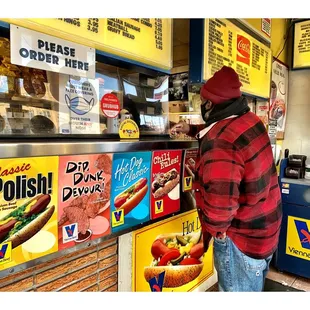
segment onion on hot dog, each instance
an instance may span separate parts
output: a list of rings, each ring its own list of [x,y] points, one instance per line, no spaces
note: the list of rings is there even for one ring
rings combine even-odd
[[[146,281],[148,281],[165,271],[165,275],[163,287],[169,288],[182,286],[192,281],[199,276],[203,268],[203,262],[202,262],[204,251],[203,241],[201,231],[189,234],[184,237],[182,233],[166,234],[158,236],[152,245],[151,252],[153,257],[153,261],[150,267],[145,267],[144,274]]]
[[[124,211],[124,215],[125,215],[132,211],[142,200],[146,194],[148,190],[147,179],[145,178],[141,178],[141,179],[124,191],[115,197],[114,201],[114,205],[116,209],[123,209]]]
[[[176,169],[173,169],[165,173],[161,173],[157,175],[156,175],[155,179],[152,184],[152,192],[154,196],[155,200],[163,197],[169,193],[171,191],[179,184],[180,178],[179,174]]]
[[[8,242],[12,242],[12,249],[18,246],[28,240],[41,230],[44,226],[49,220],[54,212],[55,208],[54,206],[48,207],[51,200],[50,195],[44,195],[42,194],[30,200],[7,215],[0,220],[0,243]]]

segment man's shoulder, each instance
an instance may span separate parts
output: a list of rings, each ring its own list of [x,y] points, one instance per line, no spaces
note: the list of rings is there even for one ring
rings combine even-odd
[[[243,143],[245,138],[249,144],[249,140],[253,139],[258,136],[263,134],[267,134],[266,128],[258,116],[251,112],[249,112],[239,117],[224,120],[217,123],[217,125],[213,127],[209,133],[209,139],[220,139],[232,144],[236,144]]]

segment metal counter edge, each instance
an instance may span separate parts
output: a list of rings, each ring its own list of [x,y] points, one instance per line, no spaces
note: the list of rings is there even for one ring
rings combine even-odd
[[[90,154],[113,153],[144,151],[163,150],[168,149],[172,150],[177,149],[183,150],[185,149],[198,148],[198,141],[168,140],[151,140],[130,140],[114,141],[92,140],[81,142],[83,141],[68,141],[64,140],[52,142],[42,141],[30,141],[29,143],[24,141],[8,142],[0,142],[0,159],[11,158],[21,158],[30,157],[51,156],[75,155]]]

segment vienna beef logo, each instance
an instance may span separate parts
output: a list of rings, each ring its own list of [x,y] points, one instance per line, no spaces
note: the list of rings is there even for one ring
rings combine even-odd
[[[238,34],[237,37],[237,61],[241,62],[245,64],[250,65],[250,58],[251,48],[251,44],[250,40],[243,36]]]
[[[158,278],[154,277],[149,280],[149,282],[150,288],[152,292],[162,292],[164,281],[165,276],[165,272],[163,272],[158,275]]]
[[[310,250],[310,232],[308,228],[307,223],[303,221],[295,220],[295,223],[298,234],[301,244],[302,248]]]
[[[112,227],[115,227],[120,226],[124,224],[124,210],[122,209],[118,210],[117,210],[112,213]]]
[[[310,260],[310,232],[308,228],[307,222],[299,220],[294,220],[295,228],[298,234],[298,237],[301,247],[297,245],[293,246],[288,246],[288,250],[287,254],[295,256],[300,258],[304,258],[308,260]],[[289,235],[289,230],[288,233]]]
[[[12,258],[12,246],[11,242],[7,242],[0,245],[0,264],[4,264],[10,262],[11,262]]]
[[[3,259],[6,255],[7,250],[8,248],[8,244],[3,244],[0,250],[0,259]]]
[[[74,223],[69,225],[63,226],[63,243],[65,243],[79,239],[78,238],[78,224],[76,223]]]

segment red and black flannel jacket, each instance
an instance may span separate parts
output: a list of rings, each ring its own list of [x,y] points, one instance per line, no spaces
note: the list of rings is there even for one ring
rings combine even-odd
[[[194,186],[195,190],[197,207],[204,235],[209,240],[221,233],[226,233],[231,239],[241,252],[253,258],[264,259],[274,253],[277,247],[282,216],[281,197],[278,182],[278,178],[268,134],[263,124],[255,114],[249,112],[241,116],[218,121],[200,141],[199,157],[196,163],[196,170],[197,178]],[[190,134],[195,136],[201,128],[192,126]]]

